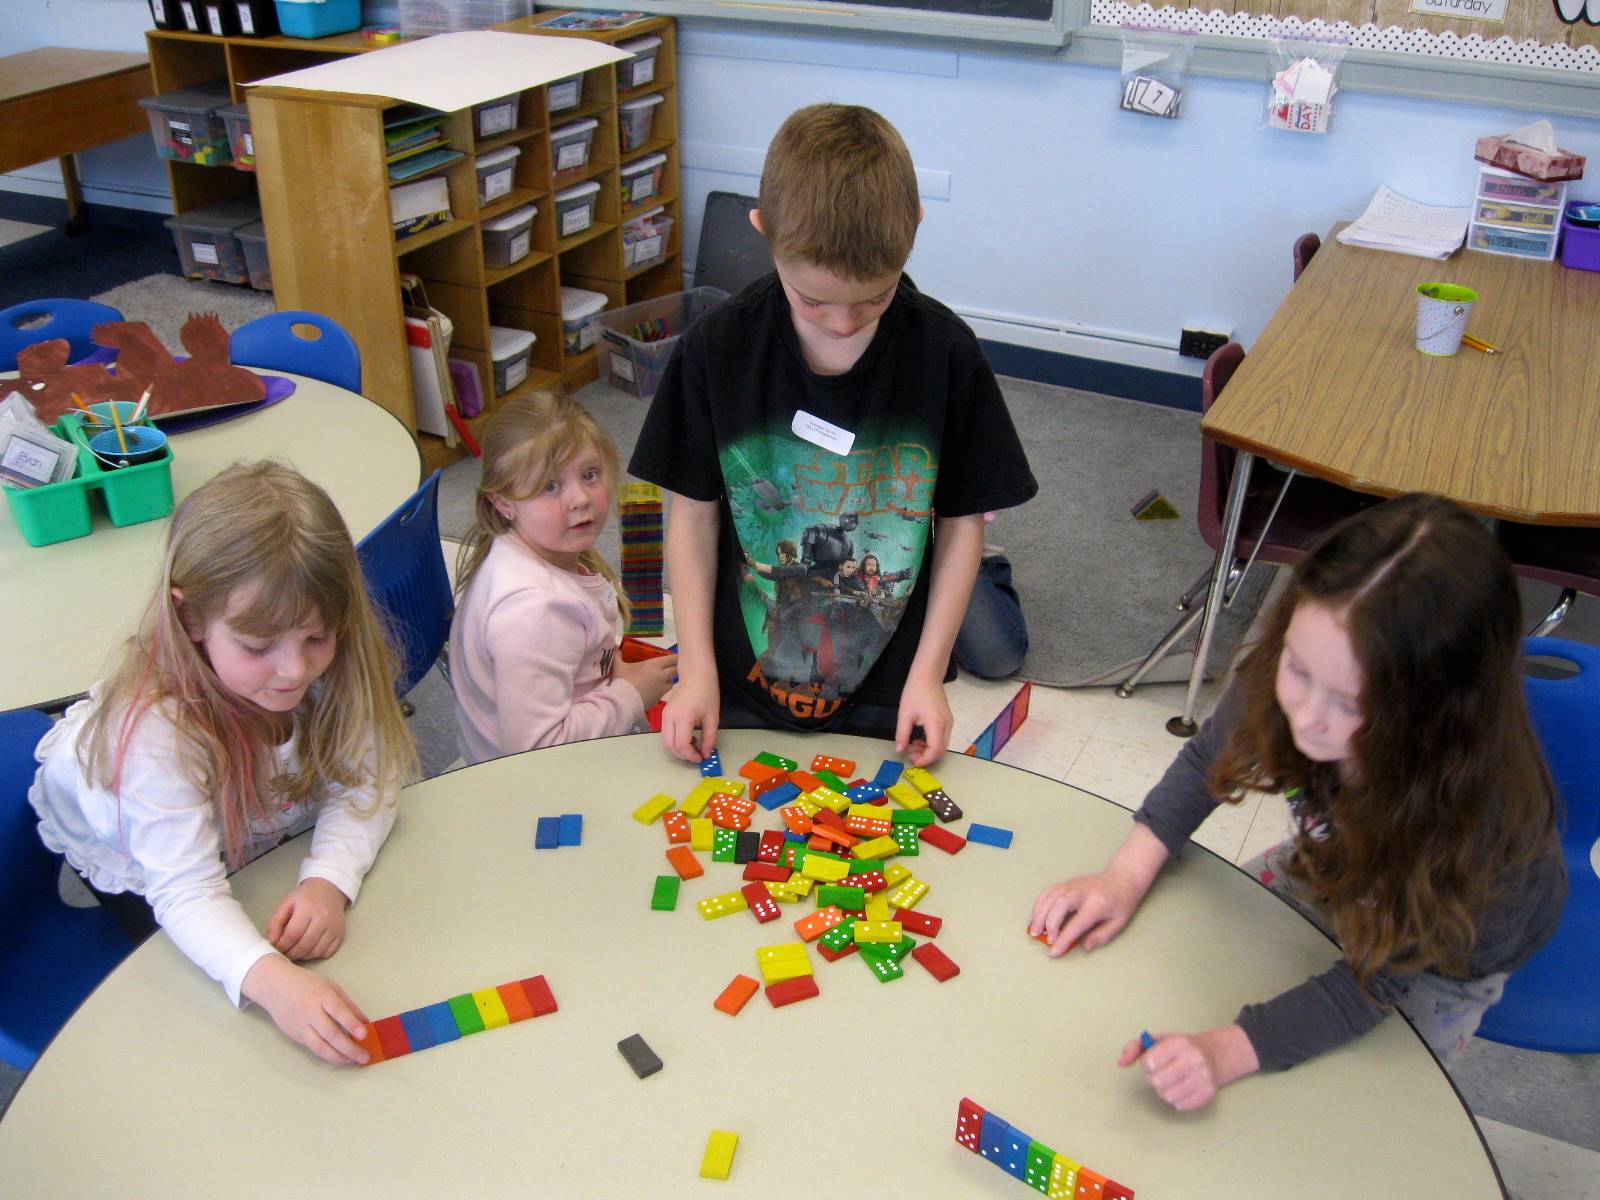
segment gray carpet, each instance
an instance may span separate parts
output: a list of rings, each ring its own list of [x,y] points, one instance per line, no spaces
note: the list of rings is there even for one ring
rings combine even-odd
[[[161,274],[135,280],[98,293],[90,298],[118,309],[129,319],[145,322],[169,349],[177,353],[183,353],[179,335],[182,325],[191,313],[215,312],[229,331],[258,317],[275,311],[272,294],[232,284],[184,279],[180,276]]]

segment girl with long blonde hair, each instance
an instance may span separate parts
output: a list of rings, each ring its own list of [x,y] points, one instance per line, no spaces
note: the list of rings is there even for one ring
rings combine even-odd
[[[233,1003],[259,1002],[285,1034],[330,1062],[365,1062],[363,1014],[337,984],[294,964],[335,954],[345,935],[345,916],[394,821],[397,790],[416,773],[415,753],[394,692],[398,665],[368,597],[350,533],[326,492],[285,465],[263,462],[230,467],[185,498],[172,518],[160,580],[136,632],[90,697],[72,706],[36,750],[41,765],[30,795],[45,845],[63,854],[123,930],[136,942],[161,926],[186,955],[222,985]],[[233,898],[227,874],[304,830],[315,828],[299,877],[260,933]]]
[[[450,654],[462,756],[470,763],[538,747],[645,729],[645,714],[670,688],[677,658],[669,655],[627,664],[618,653],[628,609],[615,572],[594,547],[614,504],[621,473],[616,448],[588,413],[570,397],[536,392],[499,408],[485,428],[475,526],[461,547]]]

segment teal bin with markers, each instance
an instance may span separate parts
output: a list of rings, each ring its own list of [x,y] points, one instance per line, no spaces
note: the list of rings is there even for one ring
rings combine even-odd
[[[96,492],[113,525],[121,527],[166,517],[174,510],[174,497],[171,474],[172,456],[170,444],[153,460],[116,468],[103,462],[88,447],[82,417],[69,412],[50,427],[53,434],[77,448],[77,466],[74,476],[59,482],[26,489],[3,487],[9,508],[23,538],[32,546],[40,547],[89,535],[94,527],[90,492]]]

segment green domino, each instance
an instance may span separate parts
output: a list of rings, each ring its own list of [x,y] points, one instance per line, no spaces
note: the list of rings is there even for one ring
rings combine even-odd
[[[844,793],[849,785],[839,778],[837,774],[827,770],[819,770],[813,773],[815,777],[837,792]]]
[[[918,827],[933,824],[936,820],[936,814],[929,808],[911,810],[907,809],[895,809],[890,818],[893,825],[908,825]]]
[[[855,861],[841,854],[819,850],[806,849],[806,857],[818,857],[832,859],[836,861],[851,863]]]
[[[903,856],[915,856],[920,854],[920,844],[919,827],[903,824],[892,826],[891,835],[899,847],[899,853]]]
[[[735,862],[736,856],[738,831],[719,828],[714,831],[712,861],[717,862]]]
[[[484,1031],[485,1027],[481,1013],[474,998],[469,993],[450,998],[447,1003],[462,1037]]]
[[[854,918],[847,918],[838,925],[824,933],[818,940],[820,944],[834,951],[840,951],[854,943]]]
[[[657,876],[655,882],[651,905],[653,911],[674,911],[677,902],[681,877],[673,874]]]
[[[1056,1152],[1041,1142],[1033,1140],[1029,1145],[1023,1182],[1038,1192],[1048,1194],[1050,1185],[1050,1176]]]
[[[883,860],[854,860],[852,864],[852,874],[861,875],[868,874],[875,871],[881,872],[884,865]]]
[[[908,935],[903,935],[899,943],[878,943],[882,948],[882,953],[897,963],[910,953],[916,946],[916,941]]]
[[[816,889],[818,907],[825,907],[835,905],[842,909],[851,911],[863,909],[865,900],[865,890],[858,886],[822,885]]]
[[[769,766],[787,771],[796,770],[799,765],[797,761],[765,751],[756,754],[754,761]]]
[[[866,962],[880,982],[888,982],[902,977],[904,972],[896,958],[889,952],[889,948],[876,943],[861,943],[858,947],[859,956]]]
[[[787,867],[795,871],[799,871],[809,851],[806,847],[797,843],[786,843],[779,861],[780,865]]]

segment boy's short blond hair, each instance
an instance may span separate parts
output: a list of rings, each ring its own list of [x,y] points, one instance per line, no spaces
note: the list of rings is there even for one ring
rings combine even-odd
[[[798,110],[783,123],[768,149],[760,186],[759,204],[761,224],[775,258],[801,261],[857,282],[899,273],[909,258],[921,214],[915,170],[908,149],[893,125],[871,109],[825,102]]]

